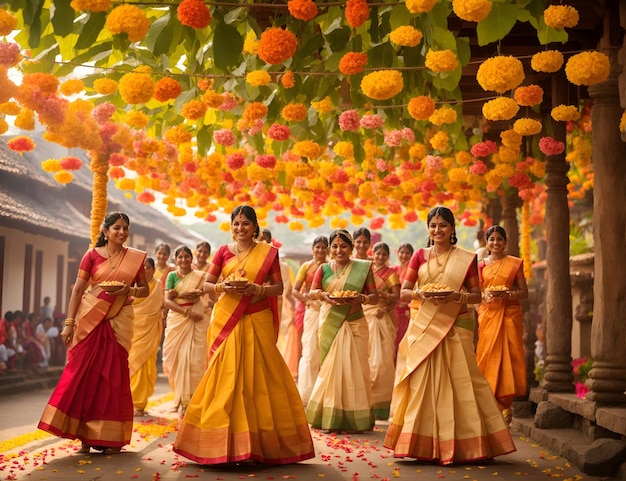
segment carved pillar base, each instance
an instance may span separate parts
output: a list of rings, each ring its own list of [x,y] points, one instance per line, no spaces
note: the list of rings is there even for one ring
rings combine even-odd
[[[542,380],[541,387],[548,392],[575,392],[575,387],[573,383],[573,375],[571,363],[571,356],[559,355],[548,355],[545,360],[547,367],[547,371]]]
[[[586,387],[591,390],[586,394],[585,399],[601,404],[626,404],[626,394],[623,393],[626,391],[626,366],[620,367],[611,362],[594,361],[593,366],[589,373],[589,376],[585,383]]]

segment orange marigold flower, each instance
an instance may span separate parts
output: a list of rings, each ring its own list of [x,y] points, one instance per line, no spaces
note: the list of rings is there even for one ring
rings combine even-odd
[[[408,105],[408,112],[414,119],[419,120],[428,120],[429,118],[434,112],[436,108],[435,102],[428,96],[419,96],[411,98]]]
[[[243,119],[249,122],[258,119],[260,119],[266,116],[268,111],[268,107],[260,102],[253,102],[248,104],[247,104],[242,115]]]
[[[366,53],[353,52],[349,52],[344,54],[339,63],[339,68],[340,72],[346,75],[356,74],[362,72],[367,63],[368,58]]]
[[[284,88],[289,89],[294,87],[295,86],[295,82],[294,78],[293,73],[292,71],[289,71],[285,72],[281,77],[281,84],[282,84]]]
[[[65,171],[61,171],[56,173],[55,173],[53,177],[58,183],[63,184],[67,184],[73,181],[73,174],[69,172]]]
[[[17,116],[14,122],[14,126],[23,130],[34,130],[35,125],[34,114],[32,110],[27,108],[23,108]]]
[[[33,150],[36,146],[32,139],[27,136],[18,136],[11,139],[7,142],[7,146],[12,150],[20,153],[21,156],[23,152],[29,152]]]
[[[379,70],[371,73],[363,77],[360,85],[363,92],[366,96],[378,100],[385,100],[393,97],[402,91],[403,87],[404,88],[402,74],[395,70]]]
[[[210,10],[206,5],[203,0],[182,0],[177,9],[177,15],[180,22],[184,25],[197,29],[201,29],[205,28],[209,25],[211,18]]]
[[[112,0],[72,0],[70,6],[76,11],[80,11],[103,12],[109,10],[112,4]]]
[[[296,36],[288,30],[277,27],[270,27],[261,34],[258,47],[258,56],[265,62],[269,64],[279,64],[292,57],[296,50],[298,42]]]
[[[282,110],[281,114],[284,119],[288,121],[292,121],[299,122],[305,119],[307,115],[307,109],[302,103],[298,103],[286,105]]]
[[[325,97],[325,98],[319,101],[311,101],[311,105],[318,113],[322,114],[331,112],[334,108],[329,95]]]
[[[0,135],[1,135],[7,132],[8,128],[9,127],[7,122],[2,118],[0,118]]]
[[[47,73],[33,73],[25,74],[22,80],[21,88],[24,87],[29,87],[37,89],[44,95],[51,95],[56,94],[59,84],[59,80],[55,75]]]
[[[435,51],[429,49],[426,55],[425,62],[425,66],[432,71],[437,73],[444,72],[453,72],[458,66],[458,60],[455,53],[450,50],[445,50]]]
[[[69,79],[61,84],[60,89],[61,93],[66,96],[70,96],[76,94],[80,92],[84,89],[84,84],[82,80],[78,79]]]
[[[202,97],[202,101],[207,104],[208,107],[213,108],[218,108],[224,103],[224,99],[223,95],[219,94],[213,90],[207,90]]]
[[[114,8],[112,12],[107,16],[106,23],[106,28],[113,34],[126,33],[130,42],[137,42],[144,38],[149,28],[150,24],[144,11],[136,6],[127,4],[123,4]]]
[[[200,78],[197,84],[198,88],[202,91],[206,91],[212,88],[214,83],[214,79],[202,78]]]
[[[0,104],[0,113],[7,115],[15,116],[16,115],[21,111],[21,107],[16,102],[10,101],[12,102],[7,102]]]
[[[345,14],[346,20],[349,25],[354,28],[358,28],[366,21],[369,16],[370,10],[366,0],[347,0]]]
[[[94,82],[93,87],[96,92],[102,95],[108,95],[112,94],[116,92],[118,88],[118,83],[114,80],[107,78],[97,79]]]
[[[166,139],[176,145],[188,143],[191,141],[191,134],[185,129],[181,126],[176,126],[167,130],[164,135]]]
[[[489,14],[492,8],[492,0],[453,0],[452,4],[454,13],[460,18],[466,21],[479,22],[485,19]]]
[[[296,142],[292,148],[292,152],[297,155],[307,158],[311,160],[318,158],[321,154],[322,150],[321,146],[316,143],[309,140],[301,140],[303,141]]]
[[[578,24],[579,20],[579,13],[574,7],[567,5],[551,5],[544,10],[544,20],[547,26],[557,29],[572,28]]]
[[[119,91],[122,98],[125,102],[132,105],[147,102],[152,98],[154,90],[154,84],[150,76],[146,71],[146,67],[139,67],[133,72],[125,74],[120,80],[119,85]]]
[[[154,85],[154,92],[152,96],[159,101],[164,102],[175,99],[182,93],[182,87],[177,80],[170,77],[161,77]]]
[[[318,8],[312,0],[288,0],[288,9],[291,15],[295,18],[305,21],[311,20],[317,16],[318,12]]]
[[[610,62],[609,58],[606,54],[595,51],[593,52],[583,52],[570,57],[567,62],[565,69],[566,75],[569,81],[576,85],[583,85],[590,86],[605,81],[608,77],[610,70]]]
[[[405,4],[410,13],[426,13],[432,10],[438,0],[405,0]]]
[[[532,84],[534,85],[523,86],[516,89],[514,93],[514,98],[517,103],[521,106],[532,106],[540,104],[543,100],[543,95],[544,91],[540,86]]]
[[[546,50],[548,51],[539,52],[533,55],[531,59],[531,68],[538,72],[543,72],[552,73],[558,71],[562,67],[564,60],[562,53],[557,50]]]
[[[124,116],[123,121],[129,126],[138,129],[140,129],[144,127],[148,124],[149,120],[146,114],[140,111],[131,110],[127,112]]]
[[[523,66],[520,60],[512,56],[496,56],[486,60],[480,65],[476,76],[478,82],[484,90],[502,93],[515,88],[523,82],[525,76]]]
[[[181,114],[185,119],[192,120],[198,120],[204,116],[208,108],[206,104],[201,101],[197,100],[191,100],[183,105],[181,110]]]
[[[16,28],[17,24],[17,19],[8,11],[3,8],[0,8],[0,36],[8,36]]]

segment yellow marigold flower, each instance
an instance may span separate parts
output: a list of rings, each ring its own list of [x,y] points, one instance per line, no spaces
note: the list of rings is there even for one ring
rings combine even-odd
[[[432,9],[438,0],[405,0],[405,4],[410,13],[426,13],[432,10]]]
[[[595,51],[593,52],[583,52],[570,57],[565,68],[566,75],[569,81],[576,85],[583,85],[590,86],[605,81],[608,77],[610,70],[610,61],[608,56],[600,52]]]
[[[11,101],[9,102],[5,102],[1,104],[0,105],[0,113],[7,115],[15,116],[16,115],[21,111],[21,107],[15,102]]]
[[[118,83],[114,80],[107,78],[103,78],[101,79],[96,79],[94,82],[93,87],[96,92],[102,95],[108,95],[112,94],[116,92],[118,88]]]
[[[192,100],[185,103],[181,110],[181,114],[185,119],[192,120],[198,120],[204,117],[208,107],[204,102],[197,100]]]
[[[70,172],[63,170],[62,171],[55,173],[53,177],[58,183],[63,184],[67,184],[73,181],[73,174]]]
[[[626,130],[626,111],[624,111],[622,115],[620,120],[619,127],[620,132],[625,132]]]
[[[278,64],[283,62],[292,57],[296,50],[298,42],[296,37],[291,31],[277,27],[270,27],[261,34],[258,47],[258,56],[265,62],[269,64]]]
[[[286,120],[289,121],[299,122],[305,119],[307,115],[307,108],[303,104],[299,103],[289,104],[284,107],[281,112],[282,117]]]
[[[331,101],[330,96],[326,96],[325,98],[320,101],[312,101],[311,104],[314,110],[321,114],[331,112],[333,109],[333,105]]]
[[[56,172],[60,171],[62,169],[60,164],[60,160],[58,159],[47,159],[41,163],[41,166],[44,171],[49,173]]]
[[[430,139],[430,143],[433,148],[440,151],[444,151],[448,147],[449,135],[443,131],[439,131]]]
[[[101,12],[109,10],[112,4],[112,0],[72,0],[70,6],[76,11],[84,11]]]
[[[512,56],[497,56],[485,60],[479,67],[477,74],[477,81],[485,91],[494,91],[498,93],[502,93],[515,88],[521,84],[525,77],[523,67],[521,61]]]
[[[393,70],[379,70],[366,75],[363,78],[360,85],[363,92],[367,97],[378,100],[385,100],[393,97],[402,91],[403,87],[403,79],[400,72]]]
[[[500,133],[500,137],[502,142],[505,146],[517,147],[521,145],[522,140],[522,136],[511,128]]]
[[[84,84],[82,80],[76,79],[69,79],[61,84],[59,89],[62,94],[66,96],[70,96],[76,94],[84,90]]]
[[[304,225],[302,222],[298,221],[292,221],[290,222],[289,222],[288,226],[291,231],[300,231],[304,230]]]
[[[542,103],[543,99],[543,95],[544,91],[539,85],[531,85],[519,87],[515,90],[514,94],[514,98],[517,103],[521,106],[533,106]]]
[[[340,141],[333,147],[333,151],[338,155],[345,158],[354,158],[354,146],[351,142],[345,141]]]
[[[247,121],[251,121],[262,118],[266,116],[269,108],[260,102],[253,102],[248,104],[247,104],[242,115],[242,118]]]
[[[529,136],[534,135],[540,133],[542,129],[542,125],[540,121],[534,119],[528,118],[523,118],[516,120],[513,126],[513,130],[517,133],[522,136]]]
[[[434,111],[435,112],[429,117],[429,121],[435,125],[439,126],[445,124],[452,124],[456,122],[457,118],[457,111],[450,107],[444,106]]]
[[[551,114],[552,118],[557,121],[576,121],[580,119],[581,115],[577,107],[572,105],[567,106],[562,104],[552,109]]]
[[[17,24],[17,19],[8,11],[3,8],[0,8],[0,36],[8,36],[16,28]]]
[[[467,174],[465,169],[457,167],[458,168],[452,168],[448,170],[448,177],[450,181],[458,183],[462,183],[466,181],[467,177]]]
[[[492,0],[453,0],[452,5],[454,13],[460,18],[466,21],[479,22],[485,19],[489,14],[492,8]]]
[[[148,102],[152,97],[154,90],[154,84],[149,74],[145,73],[145,69],[138,68],[133,72],[125,74],[120,80],[119,85],[119,91],[121,96],[126,103],[133,105],[135,104]]]
[[[348,227],[349,221],[346,219],[339,217],[335,217],[330,220],[330,225],[331,229],[344,229]]]
[[[426,157],[427,152],[425,147],[423,143],[416,142],[410,147],[409,151],[409,155],[411,159],[415,159],[420,160]]]
[[[164,136],[167,140],[176,145],[187,143],[191,141],[191,134],[185,129],[181,126],[174,126],[166,131]]]
[[[218,108],[224,101],[223,95],[219,94],[213,90],[208,90],[202,95],[202,100],[208,107],[213,108]]]
[[[520,154],[520,149],[503,145],[499,147],[497,157],[498,161],[504,163],[512,163],[516,162],[519,158]]]
[[[459,66],[458,60],[454,52],[450,50],[441,50],[439,51],[429,50],[426,55],[425,62],[425,66],[432,71],[437,73],[454,71]]]
[[[35,124],[34,113],[31,109],[23,108],[17,116],[14,122],[14,126],[23,130],[34,130]]]
[[[271,77],[267,71],[263,70],[254,70],[256,71],[249,72],[246,76],[246,81],[251,85],[256,87],[268,85],[271,81]]]
[[[483,116],[488,120],[495,121],[508,120],[514,117],[519,112],[519,106],[513,99],[506,97],[499,97],[485,103],[482,108]]]
[[[501,163],[497,164],[493,170],[496,175],[502,179],[509,178],[515,173],[516,169],[514,163]]]
[[[536,178],[541,178],[545,177],[546,162],[536,161],[530,165],[529,169],[532,175],[533,174]]]
[[[259,43],[256,37],[256,33],[251,29],[246,35],[244,42],[243,48],[243,52],[253,55],[256,55],[258,51],[258,45]]]
[[[409,25],[405,26],[401,26],[397,28],[390,32],[389,37],[392,42],[401,46],[414,47],[418,45],[423,38],[423,34],[412,26]]]
[[[564,60],[562,53],[557,50],[546,50],[548,51],[539,52],[533,55],[531,59],[531,68],[538,72],[542,72],[553,73],[558,71],[562,67]]]
[[[455,158],[456,162],[459,166],[463,166],[468,165],[474,161],[473,157],[469,152],[465,151],[460,151],[455,154]]]
[[[317,144],[309,140],[305,140],[297,142],[293,145],[292,152],[295,154],[308,159],[311,160],[317,159],[322,153],[322,148]]]
[[[281,77],[281,84],[282,84],[284,88],[289,89],[294,87],[295,86],[295,82],[294,78],[293,73],[292,71],[289,71],[285,72]]]
[[[547,26],[557,29],[572,28],[578,24],[579,20],[579,13],[574,7],[567,5],[551,5],[544,10],[544,19]]]
[[[147,125],[149,120],[146,114],[142,112],[132,110],[127,112],[124,116],[123,121],[129,126],[137,129],[141,129]]]
[[[411,98],[408,105],[408,112],[414,119],[419,120],[428,120],[430,116],[434,113],[436,108],[435,103],[430,97],[426,96],[420,96]]]
[[[130,42],[135,42],[140,41],[147,34],[150,24],[144,11],[136,6],[127,4],[123,4],[114,8],[107,17],[106,22],[106,28],[113,34],[126,33]]]

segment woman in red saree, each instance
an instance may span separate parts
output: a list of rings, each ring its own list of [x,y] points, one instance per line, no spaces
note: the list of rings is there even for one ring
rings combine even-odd
[[[371,393],[371,381],[368,354],[369,335],[367,322],[363,313],[362,304],[375,304],[379,301],[370,261],[351,259],[354,242],[349,232],[338,228],[329,235],[332,262],[320,265],[315,273],[308,298],[324,301],[320,309],[319,332],[319,344],[321,363],[320,371],[307,406],[307,418],[312,427],[333,431],[361,432],[371,430],[375,422]],[[341,299],[336,296],[348,291],[352,294],[346,299]]]
[[[512,415],[511,409],[514,397],[526,394],[527,386],[526,368],[523,338],[523,322],[520,301],[528,297],[528,289],[524,276],[522,260],[514,256],[506,255],[506,232],[501,226],[492,226],[486,232],[487,249],[490,254],[478,264],[478,272],[483,294],[483,299],[478,310],[478,341],[476,351],[477,363],[489,383],[498,403],[506,422],[510,423]]]
[[[108,454],[118,453],[123,446],[130,443],[133,420],[133,405],[130,388],[128,354],[133,336],[133,297],[147,297],[149,289],[144,270],[145,252],[123,246],[129,235],[129,220],[127,214],[115,212],[106,216],[97,245],[83,256],[68,306],[68,317],[60,337],[68,347],[68,361],[60,379],[44,411],[38,427],[57,436],[83,441],[79,453],[88,453],[92,447]],[[104,292],[103,284],[119,281],[120,286],[112,292]]]
[[[410,308],[409,303],[399,300],[397,301],[395,310],[396,310],[397,329],[396,340],[396,350],[408,327],[410,317]],[[394,267],[401,286],[402,285],[411,258],[414,252],[413,246],[409,243],[404,243],[397,248],[398,265]]]
[[[390,267],[388,263],[390,252],[389,246],[383,242],[378,242],[373,247],[373,264],[372,268],[379,297],[378,303],[365,305],[363,311],[367,320],[369,332],[369,361],[372,386],[372,402],[376,419],[387,420],[390,414],[390,407],[394,383],[396,340],[397,325],[395,315],[395,306],[400,294],[400,283],[394,268]]]
[[[473,347],[473,323],[466,304],[479,302],[481,296],[474,254],[454,246],[457,242],[454,226],[454,215],[446,207],[436,207],[429,212],[427,219],[429,238],[428,248],[418,250],[411,259],[401,293],[403,300],[420,298],[420,307],[412,319],[400,347],[406,351],[405,363],[393,392],[394,414],[384,440],[384,446],[394,450],[394,457],[408,457],[448,464],[486,459],[514,451],[515,446],[489,386],[476,363]],[[447,286],[447,292],[436,297],[426,297],[429,283]],[[417,282],[419,290],[412,290]]]
[[[320,301],[307,298],[313,280],[313,276],[318,266],[326,261],[328,250],[328,239],[324,236],[319,236],[314,239],[312,249],[314,258],[305,262],[301,265],[296,277],[293,294],[297,300],[296,309],[296,320],[302,315],[302,353],[298,369],[298,387],[303,403],[307,404],[314,384],[319,372],[320,360],[318,341],[317,337],[318,333],[319,314],[321,305]]]
[[[231,226],[234,242],[220,247],[214,256],[203,291],[219,294],[209,329],[209,364],[200,384],[194,394],[188,407],[174,445],[174,451],[201,464],[247,463],[282,464],[293,463],[314,457],[313,444],[300,397],[292,377],[276,345],[278,326],[277,298],[283,290],[277,249],[265,242],[257,242],[259,228],[255,210],[248,206],[239,206],[231,213]],[[238,278],[242,283],[230,286],[230,279]]]

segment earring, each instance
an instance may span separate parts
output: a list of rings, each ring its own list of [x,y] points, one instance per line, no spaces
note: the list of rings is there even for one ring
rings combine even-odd
[[[458,240],[455,232],[453,232],[453,233],[450,240],[451,244],[456,244]]]

